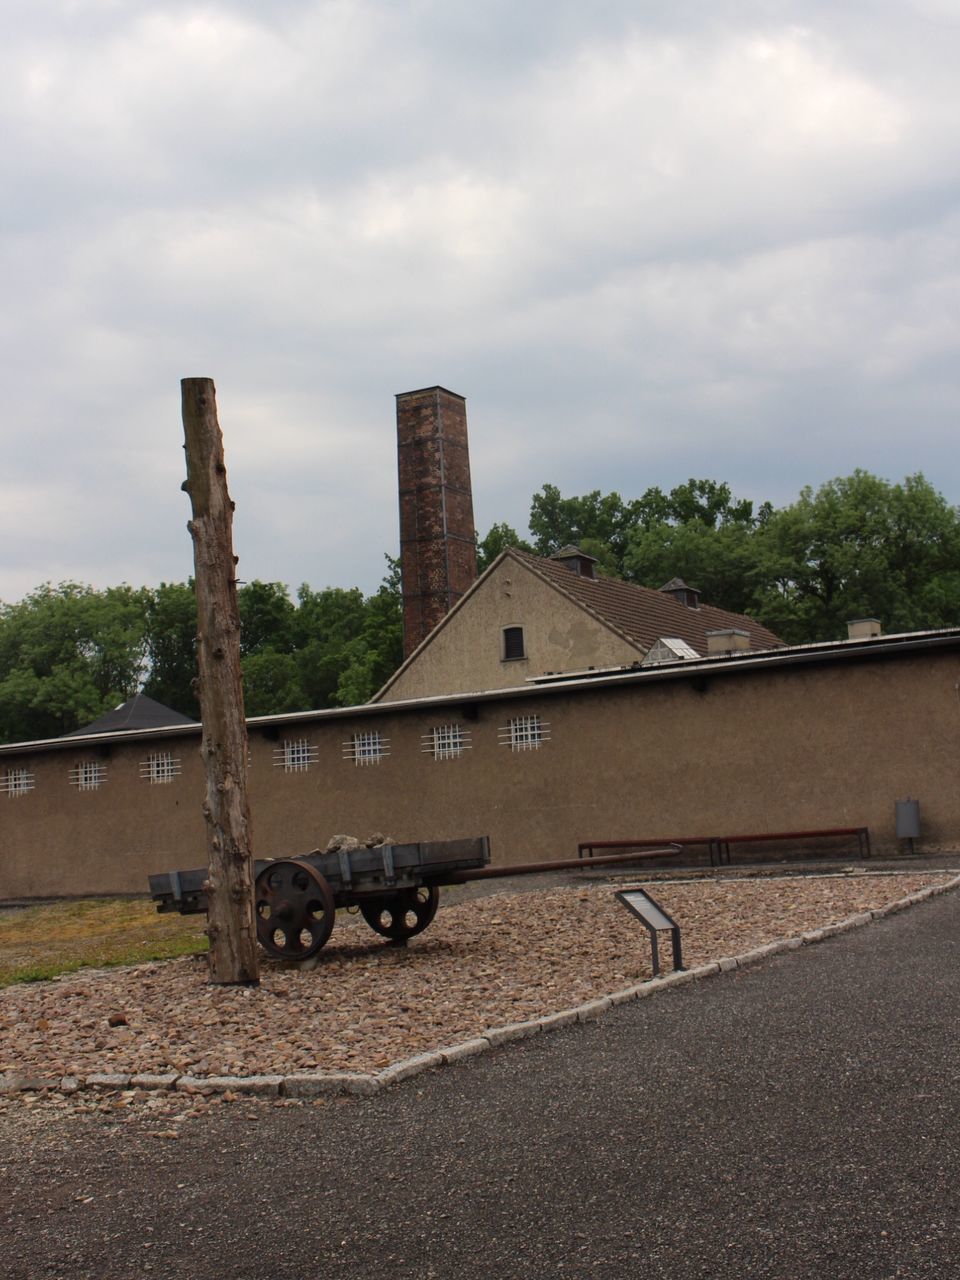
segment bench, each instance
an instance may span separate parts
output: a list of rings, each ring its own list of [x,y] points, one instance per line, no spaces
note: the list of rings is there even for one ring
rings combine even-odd
[[[673,837],[668,840],[646,838],[617,840],[595,840],[583,841],[578,844],[578,858],[593,857],[596,850],[609,849],[643,849],[671,843],[682,847],[702,846],[707,849],[711,866],[729,865],[731,861],[731,846],[736,844],[799,841],[830,837],[853,836],[857,838],[859,857],[868,859],[871,855],[869,828],[865,826],[849,826],[789,831],[728,835]],[[677,856],[672,853],[663,856]]]
[[[711,866],[716,855],[718,865],[731,864],[731,845],[749,843],[768,843],[794,841],[803,841],[828,837],[856,836],[858,843],[859,856],[865,859],[871,857],[871,848],[869,830],[867,826],[853,826],[849,827],[835,827],[783,832],[738,834],[714,838],[714,844],[711,853]]]
[[[678,837],[669,841],[656,839],[610,840],[597,840],[585,841],[578,844],[578,857],[582,859],[586,857],[593,858],[595,850],[616,849],[651,849],[658,846],[671,845],[681,846],[674,851],[665,852],[663,856],[676,857],[684,847],[702,845],[709,850],[712,865],[714,865],[714,837],[697,837]]]

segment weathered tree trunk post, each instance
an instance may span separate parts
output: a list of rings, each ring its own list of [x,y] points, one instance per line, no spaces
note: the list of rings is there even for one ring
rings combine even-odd
[[[209,874],[207,888],[210,978],[213,983],[256,985],[259,981],[253,886],[253,864],[246,782],[248,745],[241,680],[237,589],[232,540],[233,505],[228,492],[221,431],[218,424],[215,387],[209,378],[188,378],[181,381],[187,476],[182,488],[190,495],[192,514],[188,527],[193,541],[198,623],[199,696],[203,727],[201,753],[206,765],[207,787],[203,810],[206,821]]]

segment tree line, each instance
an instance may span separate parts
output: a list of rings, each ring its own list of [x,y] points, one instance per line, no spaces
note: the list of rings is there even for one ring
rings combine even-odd
[[[527,540],[505,524],[494,525],[480,545],[480,561],[487,564],[507,545],[519,546],[545,556],[572,542],[597,558],[601,572],[656,589],[677,576],[701,591],[703,602],[753,617],[791,644],[844,638],[849,619],[877,616],[888,633],[960,625],[960,509],[950,505],[920,473],[894,484],[858,469],[852,475],[802,490],[796,502],[780,508],[735,498],[728,484],[694,478],[667,493],[651,487],[638,499],[625,501],[617,492],[565,498],[554,485],[545,485],[533,499]]]
[[[601,572],[656,589],[675,576],[701,591],[703,602],[752,616],[790,643],[842,638],[852,617],[876,616],[888,632],[960,625],[960,514],[919,473],[894,484],[861,470],[801,493],[795,502],[779,509],[736,498],[726,483],[694,478],[666,492],[653,486],[638,498],[625,500],[617,492],[566,496],[549,483],[533,496],[527,535],[497,522],[477,544],[481,571],[508,545],[547,555],[572,542],[597,558]],[[83,726],[139,689],[190,717],[199,714],[194,686],[196,613],[192,584],[177,583],[151,588],[114,587],[103,590],[67,583],[42,586],[16,604],[0,604],[0,742],[54,737]],[[403,660],[399,565],[387,556],[389,569],[378,591],[367,597],[357,588],[299,589],[294,600],[283,583],[250,582],[238,589],[246,712],[258,715],[362,703],[369,699]]]
[[[85,725],[139,690],[185,715],[200,718],[196,690],[196,603],[192,583],[164,583],[156,588],[113,587],[102,591],[76,583],[45,584],[15,604],[0,604],[0,741],[22,741],[58,736]],[[398,565],[394,561],[378,591],[367,597],[357,588],[298,589],[295,601],[284,584],[253,581],[238,588],[245,711],[252,716],[359,703],[368,700],[403,660]]]

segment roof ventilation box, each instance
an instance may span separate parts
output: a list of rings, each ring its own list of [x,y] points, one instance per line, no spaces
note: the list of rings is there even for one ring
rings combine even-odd
[[[719,656],[750,649],[750,637],[748,632],[740,629],[731,628],[720,630],[711,630],[706,632],[708,656]]]
[[[859,640],[879,637],[882,633],[881,622],[874,618],[853,619],[847,623],[848,635],[848,640]]]

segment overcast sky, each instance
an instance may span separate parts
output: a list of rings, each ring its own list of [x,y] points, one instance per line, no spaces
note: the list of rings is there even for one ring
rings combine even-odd
[[[3,433],[0,469],[0,600],[14,601],[44,581],[149,584],[187,579],[191,571],[178,381],[199,374],[216,380],[242,578],[375,588],[398,541],[394,394],[439,383],[466,396],[478,528],[503,519],[525,531],[531,494],[549,481],[568,494],[616,489],[628,498],[696,476],[729,481],[738,496],[786,504],[802,488],[863,467],[894,481],[919,470],[954,503],[960,502],[957,408],[960,385],[960,0],[693,0],[654,4],[639,0],[226,0],[211,4],[118,0],[6,0],[0,62],[0,231]]]

